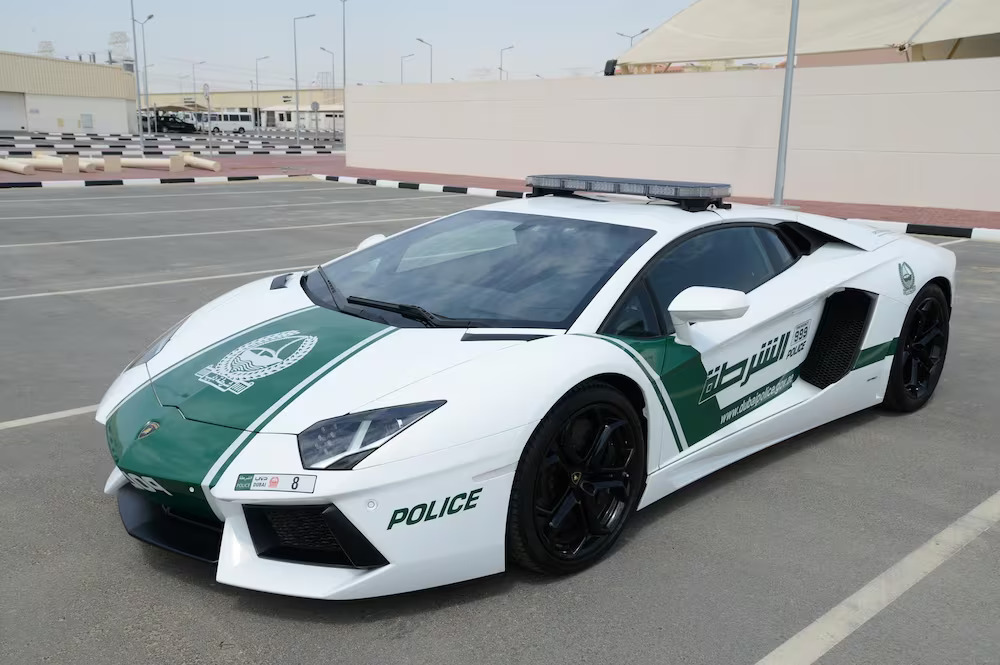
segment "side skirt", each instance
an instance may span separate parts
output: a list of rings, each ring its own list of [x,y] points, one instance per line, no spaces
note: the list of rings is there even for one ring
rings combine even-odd
[[[879,404],[884,387],[879,380],[891,360],[891,356],[881,361],[853,371],[840,381],[811,398],[703,448],[681,457],[648,476],[646,488],[637,508],[641,509],[685,486],[758,451],[845,416]]]

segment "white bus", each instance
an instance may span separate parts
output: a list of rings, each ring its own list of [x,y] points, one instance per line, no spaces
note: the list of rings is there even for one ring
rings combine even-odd
[[[241,134],[254,129],[253,111],[249,108],[227,108],[217,110],[213,109],[210,117],[208,112],[195,112],[195,123],[199,132],[226,133],[232,133]]]

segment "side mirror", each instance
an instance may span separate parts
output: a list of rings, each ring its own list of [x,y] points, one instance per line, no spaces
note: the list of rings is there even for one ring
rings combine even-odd
[[[387,238],[384,234],[376,234],[370,236],[366,238],[360,242],[357,248],[358,250],[366,248],[377,244],[381,242]]]
[[[715,321],[741,318],[749,308],[749,302],[745,293],[735,290],[710,287],[694,286],[686,289],[676,296],[668,308],[676,333],[676,339],[680,344],[690,345],[690,323],[704,321]]]

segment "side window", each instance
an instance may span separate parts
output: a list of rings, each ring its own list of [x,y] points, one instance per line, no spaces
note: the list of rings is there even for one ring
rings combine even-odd
[[[793,262],[793,257],[774,231],[758,227],[747,226],[722,228],[699,234],[685,241],[659,258],[649,271],[648,280],[665,320],[669,322],[668,306],[680,292],[691,286],[707,286],[750,292],[774,276]],[[784,263],[776,268],[769,252],[774,252],[775,259],[783,259]]]
[[[618,306],[608,322],[603,328],[603,332],[609,335],[634,338],[646,338],[659,336],[660,332],[654,308],[645,283],[640,283]]]
[[[775,274],[782,272],[789,267],[795,262],[795,257],[785,242],[775,230],[757,227],[757,231]]]

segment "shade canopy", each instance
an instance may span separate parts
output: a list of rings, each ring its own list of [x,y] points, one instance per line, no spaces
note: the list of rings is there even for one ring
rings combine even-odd
[[[1000,33],[1000,0],[801,0],[796,54],[812,54],[898,47]],[[781,56],[786,54],[791,0],[696,0],[693,4],[657,28],[617,60],[621,64],[630,64],[740,59]]]

